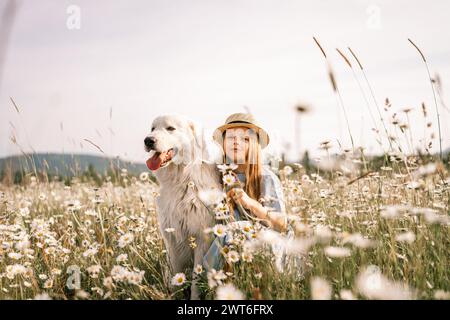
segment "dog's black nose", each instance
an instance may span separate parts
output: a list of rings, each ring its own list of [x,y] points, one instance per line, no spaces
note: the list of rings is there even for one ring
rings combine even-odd
[[[150,148],[154,147],[155,142],[156,142],[154,138],[150,137],[146,137],[144,140],[144,143],[146,147]]]

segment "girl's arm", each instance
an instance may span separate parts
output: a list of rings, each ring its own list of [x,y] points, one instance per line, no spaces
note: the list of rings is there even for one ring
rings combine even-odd
[[[277,230],[281,231],[285,231],[287,227],[286,219],[284,214],[276,212],[271,211],[262,205],[257,201],[248,196],[242,189],[234,188],[229,191],[228,195],[234,199],[234,201],[240,203],[245,209],[249,210],[252,214],[258,218],[266,221],[269,226]]]

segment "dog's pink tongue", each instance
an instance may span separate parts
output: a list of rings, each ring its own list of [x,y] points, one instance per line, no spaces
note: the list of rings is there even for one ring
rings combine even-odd
[[[151,170],[154,171],[158,169],[159,169],[165,155],[164,153],[155,153],[153,157],[149,158],[146,162],[147,167]]]

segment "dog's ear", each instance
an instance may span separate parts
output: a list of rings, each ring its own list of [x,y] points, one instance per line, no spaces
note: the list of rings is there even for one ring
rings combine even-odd
[[[203,146],[203,140],[202,133],[198,126],[195,122],[191,121],[189,121],[189,129],[191,130],[195,145],[198,148],[202,148]]]
[[[207,147],[205,139],[203,130],[196,123],[192,121],[189,121],[189,129],[191,130],[193,139],[193,159],[198,160],[198,159],[203,160],[207,160],[208,156]]]

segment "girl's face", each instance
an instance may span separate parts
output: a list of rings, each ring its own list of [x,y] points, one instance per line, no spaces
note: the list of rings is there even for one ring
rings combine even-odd
[[[251,130],[245,127],[234,127],[226,130],[224,140],[224,150],[228,160],[235,164],[245,164],[248,157],[249,148],[251,136]]]

